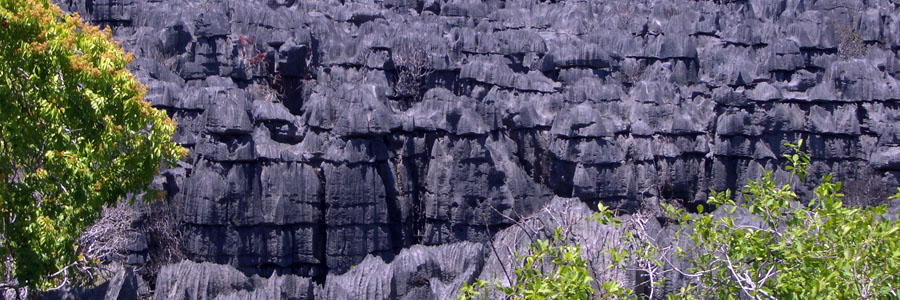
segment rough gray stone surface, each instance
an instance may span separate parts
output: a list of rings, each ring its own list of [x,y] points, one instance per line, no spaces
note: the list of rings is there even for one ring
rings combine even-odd
[[[95,23],[112,27],[115,37],[137,57],[131,68],[150,89],[146,98],[179,122],[175,140],[192,150],[188,158],[159,177],[188,237],[184,250],[191,261],[227,265],[237,271],[221,275],[241,279],[221,290],[264,298],[275,294],[254,294],[262,282],[247,283],[239,276],[299,276],[315,278],[326,294],[398,297],[413,295],[447,296],[444,285],[429,279],[430,289],[413,288],[400,270],[374,279],[375,285],[397,279],[406,284],[364,291],[343,288],[354,265],[387,268],[370,260],[392,261],[422,246],[482,241],[549,203],[554,196],[573,197],[590,204],[600,201],[629,212],[650,204],[641,199],[668,198],[691,207],[705,199],[709,190],[735,189],[761,173],[761,168],[777,169],[787,148],[782,144],[804,137],[813,160],[810,174],[834,173],[845,185],[851,204],[880,203],[900,181],[900,4],[896,1],[550,1],[387,0],[381,1],[237,1],[72,0],[59,3]],[[411,42],[426,54],[417,63],[425,69],[422,94],[410,97],[395,91],[404,68],[394,63],[405,54],[397,45]],[[428,268],[445,270],[439,259]]]
[[[181,299],[190,300],[213,299],[221,300],[230,299],[314,299],[314,286],[309,279],[293,275],[274,275],[267,278],[256,276],[248,277],[241,272],[230,266],[210,263],[196,263],[188,261],[163,267],[158,276],[155,299]]]
[[[265,278],[255,275],[250,278],[231,266],[187,261],[164,267],[158,278],[156,299],[215,299],[219,300],[236,299],[423,299],[453,299],[464,282],[475,280],[483,263],[482,243],[460,242],[451,245],[431,246],[416,245],[401,251],[390,264],[374,256],[368,256],[360,263],[344,274],[329,276],[323,284],[317,285],[308,278],[291,274],[275,275]]]

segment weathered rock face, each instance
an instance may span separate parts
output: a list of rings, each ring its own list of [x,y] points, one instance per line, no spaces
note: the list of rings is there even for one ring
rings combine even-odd
[[[255,276],[249,278],[230,266],[205,263],[184,262],[164,267],[159,277],[155,299],[406,299],[453,299],[464,283],[469,283],[477,279],[506,282],[516,268],[515,252],[524,253],[533,239],[549,239],[553,230],[547,226],[559,226],[569,236],[586,250],[585,255],[594,271],[590,275],[601,280],[612,279],[629,282],[628,274],[616,269],[608,270],[604,267],[610,263],[609,256],[603,253],[606,245],[623,237],[622,227],[583,221],[591,216],[591,211],[580,199],[555,197],[547,207],[519,224],[500,231],[495,236],[495,248],[480,243],[460,242],[437,246],[417,245],[404,249],[389,263],[371,255],[344,274],[328,276],[322,284],[316,285],[307,278],[294,275],[273,275],[267,279]],[[658,231],[658,223],[651,221],[652,231]],[[499,294],[488,298],[502,298]]]
[[[150,88],[147,98],[179,122],[175,139],[192,150],[190,156],[159,178],[189,238],[185,246],[190,260],[230,265],[246,275],[286,274],[317,278],[330,291],[327,274],[342,274],[371,254],[388,262],[413,245],[441,245],[465,241],[480,242],[560,195],[634,211],[650,198],[678,199],[689,207],[704,200],[708,190],[736,189],[766,168],[777,169],[787,149],[782,144],[804,137],[813,160],[810,174],[834,173],[845,185],[850,202],[868,204],[883,198],[900,180],[900,3],[895,0],[854,1],[630,1],[481,1],[455,0],[397,1],[233,1],[73,0],[60,3],[95,23],[110,26],[125,48],[137,55],[132,69]],[[427,71],[415,78],[424,87],[421,94],[409,96],[396,91],[409,69],[400,57],[416,57],[404,43],[426,53],[415,63]]]
[[[323,284],[317,285],[308,278],[292,275],[274,275],[268,278],[256,276],[249,277],[230,266],[207,263],[182,262],[164,267],[159,277],[155,299],[314,299],[453,299],[463,284],[474,280],[483,266],[482,245],[469,242],[459,242],[451,245],[433,246],[416,245],[401,251],[391,263],[386,263],[379,258],[370,256],[344,274],[329,276]]]

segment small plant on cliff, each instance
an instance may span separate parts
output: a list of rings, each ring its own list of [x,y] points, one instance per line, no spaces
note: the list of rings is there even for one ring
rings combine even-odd
[[[868,48],[858,33],[851,28],[840,24],[835,24],[837,36],[840,42],[838,46],[838,54],[843,58],[850,58],[864,56],[867,52]]]
[[[144,189],[158,171],[161,163],[174,163],[187,152],[170,139],[176,126],[164,113],[152,108],[144,99],[145,89],[126,68],[132,57],[124,54],[109,32],[86,24],[76,15],[68,15],[47,0],[0,0],[0,135],[0,255],[5,263],[0,266],[0,272],[4,277],[3,287],[31,286],[45,288],[64,285],[72,279],[76,270],[93,260],[76,246],[80,234],[98,218],[104,206],[113,205],[128,194]]]

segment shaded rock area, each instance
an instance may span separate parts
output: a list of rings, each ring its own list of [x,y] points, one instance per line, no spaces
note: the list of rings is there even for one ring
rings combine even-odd
[[[463,283],[473,280],[477,275],[483,263],[481,243],[461,242],[449,245],[435,246],[417,245],[401,251],[390,264],[374,256],[369,256],[344,274],[331,276],[321,285],[317,285],[308,278],[295,275],[273,275],[267,279],[255,275],[249,278],[231,266],[208,263],[197,263],[186,261],[164,267],[159,277],[155,299],[356,299],[446,299],[453,298]]]
[[[150,87],[146,98],[178,122],[175,140],[191,150],[189,157],[162,173],[156,182],[174,209],[186,238],[182,250],[190,261],[165,267],[156,282],[156,299],[450,298],[460,283],[491,273],[482,242],[549,204],[554,197],[577,198],[587,208],[600,201],[628,213],[657,204],[646,199],[667,199],[691,209],[706,199],[708,190],[736,189],[768,168],[783,180],[784,143],[806,138],[812,160],[810,174],[832,173],[845,184],[848,204],[880,204],[900,180],[900,2],[888,0],[856,1],[795,0],[777,1],[501,1],[435,0],[333,1],[71,0],[58,3],[95,24],[111,27],[116,38],[137,57],[131,67],[138,79]],[[146,244],[133,250],[130,261],[140,266],[148,252]],[[425,87],[416,95],[398,92],[398,85]],[[409,48],[426,53],[419,58]]]
[[[344,274],[328,276],[323,284],[317,285],[308,278],[294,275],[273,275],[266,279],[255,275],[249,278],[231,266],[186,261],[164,267],[159,277],[155,299],[419,299],[453,299],[463,284],[479,279],[508,283],[507,278],[515,278],[516,260],[514,253],[525,253],[533,240],[550,238],[556,227],[562,227],[565,235],[586,249],[585,255],[593,271],[591,276],[602,280],[615,279],[626,282],[635,279],[616,269],[607,270],[605,266],[610,263],[610,258],[603,252],[607,244],[621,239],[624,233],[621,227],[583,221],[593,213],[580,199],[555,197],[546,207],[517,225],[500,231],[496,234],[493,246],[469,242],[461,242],[437,246],[416,245],[402,250],[389,264],[371,254]],[[660,225],[653,220],[651,231],[665,239],[667,233],[659,231]]]

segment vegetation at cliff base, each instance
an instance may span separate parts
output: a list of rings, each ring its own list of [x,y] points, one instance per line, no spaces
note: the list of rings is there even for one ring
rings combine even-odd
[[[85,24],[79,16],[67,14],[47,0],[0,0],[0,220],[0,275],[4,276],[6,286],[32,286],[48,289],[70,280],[73,268],[91,263],[76,246],[79,234],[99,216],[103,208],[145,188],[163,164],[172,164],[187,152],[170,139],[176,125],[164,113],[153,108],[144,99],[145,89],[126,68],[131,59],[113,39],[109,31]]]
[[[629,272],[642,271],[645,282],[635,282],[633,287],[612,280],[592,283],[600,289],[594,294],[587,267],[580,256],[582,246],[566,244],[556,235],[552,241],[538,240],[525,253],[518,256],[516,276],[511,285],[481,280],[462,286],[458,299],[480,299],[489,295],[502,295],[509,299],[585,299],[598,296],[603,299],[630,299],[659,296],[667,273],[683,278],[679,291],[665,295],[670,299],[897,299],[900,291],[900,223],[884,207],[846,207],[843,203],[842,185],[826,173],[815,188],[813,198],[801,203],[794,185],[807,180],[810,157],[801,150],[802,139],[797,144],[786,144],[794,153],[783,155],[788,164],[784,169],[791,174],[789,182],[777,182],[772,171],[765,171],[761,178],[748,181],[741,192],[742,200],[736,202],[731,191],[712,192],[706,206],[717,211],[704,214],[705,206],[698,207],[699,215],[663,203],[664,214],[674,225],[674,239],[687,242],[670,244],[664,247],[654,241],[639,227],[626,232],[620,245],[606,245],[612,263],[607,267]],[[621,226],[622,221],[601,203],[591,220]],[[551,268],[538,273],[533,265],[547,259]],[[670,257],[674,257],[687,264],[674,264]],[[633,291],[638,287],[643,288],[642,295]],[[900,197],[900,188],[892,198]]]

